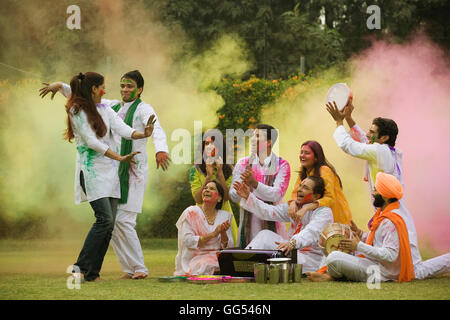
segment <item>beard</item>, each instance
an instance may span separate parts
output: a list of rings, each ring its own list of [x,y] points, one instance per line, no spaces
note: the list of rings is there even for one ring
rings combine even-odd
[[[381,208],[385,203],[385,201],[380,194],[376,194],[374,197],[374,199],[373,203],[374,207],[379,208]]]

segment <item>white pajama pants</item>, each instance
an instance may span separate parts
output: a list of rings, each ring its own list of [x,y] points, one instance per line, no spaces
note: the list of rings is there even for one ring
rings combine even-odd
[[[415,273],[416,279],[424,279],[429,278],[447,273],[450,273],[450,253],[448,253],[419,263],[414,266]]]
[[[143,272],[148,274],[148,270],[145,266],[143,252],[135,229],[137,213],[120,209],[117,209],[117,212],[114,229],[112,233],[111,244],[117,257],[122,270],[132,276],[136,272]]]
[[[378,267],[378,264],[368,259],[354,256],[337,250],[330,253],[326,258],[327,272],[335,279],[345,278],[345,279],[350,281],[365,282],[369,276],[370,267]],[[381,277],[380,281],[385,281],[388,279]]]

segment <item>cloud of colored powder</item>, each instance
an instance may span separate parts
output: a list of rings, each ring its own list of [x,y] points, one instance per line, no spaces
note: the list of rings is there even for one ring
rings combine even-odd
[[[403,151],[403,159],[405,186],[405,200],[415,221],[420,245],[432,248],[439,251],[448,251],[450,247],[450,235],[447,230],[450,225],[450,203],[447,198],[450,187],[450,170],[447,164],[450,159],[450,150],[447,145],[450,135],[450,108],[450,68],[448,54],[420,33],[404,44],[394,44],[382,41],[374,42],[370,48],[351,59],[348,69],[345,73],[331,69],[309,83],[300,84],[293,90],[299,95],[294,99],[281,99],[274,108],[275,112],[266,111],[263,121],[270,123],[280,129],[280,155],[289,160],[292,171],[300,169],[298,157],[300,146],[305,140],[316,140],[322,144],[327,158],[335,167],[344,185],[344,193],[350,205],[355,222],[367,230],[366,224],[372,213],[367,183],[363,182],[364,161],[353,158],[339,149],[332,136],[335,129],[335,123],[325,109],[325,101],[328,88],[335,82],[345,82],[352,88],[355,108],[354,117],[356,121],[363,130],[367,130],[374,118],[379,116],[394,119],[399,128],[396,147]],[[291,176],[290,191],[297,176]]]

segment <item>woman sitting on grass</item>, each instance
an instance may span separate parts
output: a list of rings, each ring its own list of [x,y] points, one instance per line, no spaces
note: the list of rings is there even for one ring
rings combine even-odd
[[[222,141],[215,141],[216,139],[214,134],[217,129],[212,129],[203,134],[201,163],[195,165],[190,168],[189,178],[192,195],[197,205],[201,207],[202,201],[202,192],[207,183],[213,180],[217,180],[220,183],[224,190],[222,209],[231,213],[233,213],[230,203],[228,194],[232,179],[233,166],[223,162],[227,159],[226,144],[225,139],[222,138]],[[237,242],[238,227],[237,226],[236,220],[233,215],[231,223],[231,229],[234,243]]]
[[[219,270],[218,260],[216,254],[217,250],[226,248],[233,245],[233,240],[230,227],[232,218],[232,214],[226,211],[221,210],[224,196],[224,191],[221,185],[218,181],[214,180],[204,186],[202,193],[202,204],[198,206],[191,206],[184,210],[176,224],[178,231],[178,253],[175,260],[175,276],[186,275],[211,275]]]

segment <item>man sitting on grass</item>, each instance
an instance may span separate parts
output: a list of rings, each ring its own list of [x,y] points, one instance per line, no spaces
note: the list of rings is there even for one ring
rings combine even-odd
[[[289,216],[289,203],[284,203],[277,205],[269,205],[258,199],[250,190],[249,186],[244,183],[235,182],[234,187],[241,198],[240,207],[253,213],[259,218],[264,220],[286,222],[291,222],[289,233],[289,241],[278,234],[268,230],[263,230],[258,233],[252,241],[248,244],[247,249],[261,249],[282,250],[286,255],[294,249],[299,249],[297,252],[297,263],[303,265],[303,272],[317,270],[323,262],[324,256],[323,251],[319,246],[319,236],[324,227],[333,222],[333,215],[330,207],[320,207],[313,210],[305,210],[306,206],[302,208],[305,204],[311,203],[323,197],[325,190],[324,180],[320,177],[313,176],[309,176],[302,181],[299,187],[296,200],[297,210],[292,216]]]
[[[362,242],[356,233],[352,240],[340,240],[339,249],[357,251],[364,255],[355,256],[339,251],[333,251],[326,257],[326,266],[315,272],[308,272],[307,275],[311,281],[331,281],[335,279],[344,279],[354,281],[366,281],[369,276],[369,267],[379,267],[380,281],[395,280],[399,282],[408,282],[415,278],[407,227],[402,217],[397,213],[399,209],[399,201],[403,195],[403,188],[398,179],[391,175],[379,171],[376,177],[373,205],[378,209],[369,223],[370,234],[362,233],[361,238],[366,242]]]

